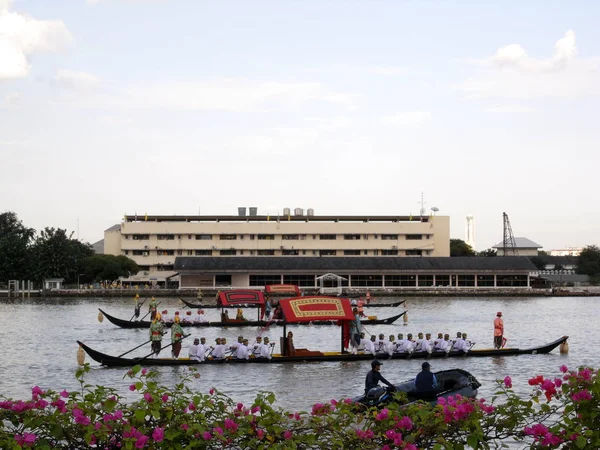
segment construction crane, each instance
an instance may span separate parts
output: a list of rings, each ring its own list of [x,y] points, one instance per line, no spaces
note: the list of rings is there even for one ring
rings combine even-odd
[[[516,244],[512,230],[508,216],[504,211],[503,213],[503,246],[502,244],[503,252],[503,256],[518,256],[518,252],[516,246]]]

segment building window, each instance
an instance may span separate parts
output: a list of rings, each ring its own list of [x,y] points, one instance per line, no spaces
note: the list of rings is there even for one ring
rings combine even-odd
[[[369,255],[368,250],[364,250],[364,255],[368,255],[368,253]]]
[[[383,286],[383,275],[352,275],[352,287],[372,287]]]
[[[158,265],[157,266],[157,271],[172,271],[173,269],[173,265],[170,265],[160,264]]]
[[[143,250],[133,250],[132,253],[135,256],[142,256],[144,252]]]
[[[264,256],[272,256],[275,254],[275,250],[266,250],[262,249],[264,250],[257,250],[257,255]]]
[[[493,287],[494,285],[494,275],[478,275],[477,278],[477,286],[480,287]]]
[[[138,265],[139,270],[142,271],[148,271],[150,270],[150,266],[148,265]]]
[[[212,256],[212,250],[195,250],[195,255],[198,256]]]
[[[253,234],[251,234],[250,237],[251,240],[254,240],[255,239],[255,235]]]
[[[381,237],[382,240],[397,240],[398,238],[398,234],[382,234]]]
[[[386,275],[385,282],[387,287],[416,287],[416,275]]]
[[[298,234],[285,234],[287,235],[282,235],[282,240],[299,240],[299,238],[300,238]]]
[[[320,236],[319,234],[319,239],[322,240],[336,240],[336,235],[334,234],[321,234]]]
[[[360,234],[344,234],[344,240],[360,240],[361,236]]]
[[[124,234],[123,237],[128,240],[129,238],[130,240],[130,235],[128,234]]]
[[[379,250],[373,250],[373,255],[377,256],[378,254],[379,256]]]
[[[282,250],[282,255],[287,256],[295,256],[299,255],[299,250]]]
[[[335,250],[320,250],[319,253],[320,256],[335,256],[337,255],[337,251]]]
[[[407,234],[406,236],[406,240],[422,240],[423,236],[420,234]]]
[[[175,235],[173,234],[158,234],[157,237],[158,240],[173,240],[175,239]]]
[[[220,240],[235,240],[237,239],[237,235],[235,234],[221,234],[220,236]]]
[[[220,255],[223,256],[235,256],[237,253],[235,249],[223,249],[225,250],[220,250]]]
[[[497,275],[497,287],[527,287],[527,275]]]
[[[281,275],[250,275],[249,282],[250,286],[263,286],[271,284],[281,284]]]
[[[147,240],[150,238],[149,234],[133,234],[132,237],[133,240]]]
[[[123,253],[124,255],[128,255],[129,253],[129,251],[128,250],[124,250]]]
[[[183,250],[177,250],[176,253],[177,255],[181,255],[183,254]]]
[[[435,275],[436,285],[437,286],[450,286],[450,276],[448,275]]]
[[[419,275],[418,280],[418,286],[423,287],[430,287],[434,285],[433,282],[433,275]]]
[[[315,279],[314,275],[283,275],[283,284],[292,284],[304,287],[315,287]]]
[[[414,249],[410,250],[406,250],[406,256],[422,256],[422,250],[419,250]]]
[[[189,256],[193,254],[193,251],[191,250],[187,250],[186,252],[186,256],[187,255]]]
[[[215,275],[215,285],[223,287],[224,286],[231,286],[231,275]]]
[[[157,255],[160,256],[173,256],[175,253],[175,251],[173,250],[157,250]]]
[[[195,237],[196,240],[212,240],[212,235],[210,234],[196,234]]]
[[[474,287],[475,285],[475,275],[458,275],[458,286],[461,287]]]
[[[344,253],[342,253],[346,256],[360,256],[361,252],[360,250],[344,250]]]
[[[387,256],[396,256],[399,254],[398,250],[389,250],[383,249],[382,251],[381,249],[381,254]]]
[[[257,240],[273,240],[275,239],[275,235],[271,234],[258,234],[257,238],[259,239]]]

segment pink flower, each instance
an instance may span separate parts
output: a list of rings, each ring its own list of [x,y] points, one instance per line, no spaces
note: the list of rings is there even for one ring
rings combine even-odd
[[[120,410],[116,410],[113,415],[116,421],[122,419],[123,415],[122,411]]]
[[[586,400],[590,400],[592,399],[592,395],[590,393],[587,389],[585,389],[572,395],[571,397],[574,402],[577,402]]]
[[[205,440],[210,440],[212,437],[211,433],[207,431],[205,431],[202,436],[203,436],[204,441]]]
[[[404,416],[401,420],[397,422],[396,426],[399,428],[406,430],[411,430],[413,427],[413,423],[409,416]]]
[[[191,412],[192,411],[196,410],[196,405],[195,407],[194,403],[190,402],[189,406],[188,404],[188,408]]]
[[[333,398],[330,402],[332,406],[336,406],[338,402],[334,399]]]
[[[32,389],[32,396],[34,400],[36,399],[38,395],[43,395],[44,393],[44,391],[38,386],[34,386]]]
[[[130,392],[131,391],[135,391],[136,389],[136,388],[135,384],[131,384],[129,387]]]
[[[143,368],[141,371],[142,376],[143,375],[147,375],[146,374],[148,370],[147,368]]]
[[[224,422],[225,429],[227,429],[234,433],[237,431],[238,427],[238,425],[234,420],[227,418]]]
[[[153,401],[153,399],[150,393],[145,393],[144,395],[144,399],[149,403]]]
[[[252,414],[254,414],[260,411],[261,411],[261,410],[260,406],[253,406],[251,409]]]
[[[353,400],[351,398],[346,398],[345,400],[344,398],[344,402],[345,404],[349,404],[353,403]]]
[[[565,365],[561,365],[559,369],[562,373],[566,373],[568,371],[568,367]]]
[[[213,431],[217,434],[222,435],[223,433],[223,429],[220,427],[217,427],[213,428]]]
[[[237,403],[237,410],[242,410],[244,406],[243,405],[242,403]]]
[[[286,430],[283,435],[286,440],[288,440],[292,438],[292,432],[288,430]]]
[[[163,394],[161,398],[161,399],[163,402],[167,402],[169,398],[170,397],[166,394]]]
[[[142,435],[137,439],[135,444],[135,448],[140,449],[144,448],[149,438],[148,436]]]
[[[66,398],[70,395],[69,394],[66,390],[62,390],[64,391],[60,392],[60,396],[64,398]]]
[[[377,420],[380,421],[387,419],[388,417],[389,410],[386,408],[384,408],[376,417]]]
[[[209,394],[212,395],[215,393],[215,389],[213,388],[212,388],[209,390]]]
[[[504,384],[506,388],[512,388],[512,380],[510,376],[506,376],[504,379]]]
[[[391,450],[391,447],[389,445],[385,444],[381,449],[382,450]]]
[[[559,378],[555,378],[554,383],[556,387],[561,387],[562,385],[562,380]]]
[[[187,431],[189,429],[189,425],[184,423],[185,424],[181,424],[181,428],[185,431]]]
[[[538,385],[542,384],[544,380],[543,376],[539,375],[533,378],[532,378],[528,381],[529,385],[535,386],[533,385]]]
[[[162,428],[158,427],[156,427],[153,432],[152,435],[152,439],[157,442],[161,442],[164,438],[164,431]]]
[[[19,435],[19,434],[15,435],[14,438],[18,445],[22,447],[28,447],[35,442],[36,438],[36,434],[27,433],[23,433],[23,435]]]

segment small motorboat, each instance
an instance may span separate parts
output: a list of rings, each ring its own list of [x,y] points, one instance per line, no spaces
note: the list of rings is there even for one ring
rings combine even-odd
[[[481,385],[475,377],[467,371],[460,369],[448,369],[450,370],[439,371],[434,373],[437,379],[438,385],[438,390],[434,393],[430,393],[423,395],[416,392],[415,387],[414,378],[398,384],[394,385],[395,390],[390,388],[379,386],[373,388],[366,394],[353,398],[354,402],[368,407],[375,406],[382,406],[395,400],[394,396],[394,392],[403,392],[407,394],[407,404],[413,403],[420,400],[436,404],[439,398],[445,398],[458,395],[465,397],[476,397],[478,389]]]

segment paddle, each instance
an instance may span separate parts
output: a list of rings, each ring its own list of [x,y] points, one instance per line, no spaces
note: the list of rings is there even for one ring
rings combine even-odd
[[[117,356],[118,358],[122,357],[127,354],[151,342],[151,340],[149,340],[145,342],[122,354]]]
[[[149,315],[151,311],[147,311],[149,312],[145,314],[140,321],[143,321],[145,317],[146,318]],[[157,303],[157,309],[158,307],[161,303],[162,302],[160,302]]]
[[[140,312],[141,308],[144,304],[148,297],[146,297],[142,302],[142,303],[138,305],[135,309],[135,311],[131,318],[130,317],[129,321],[132,321],[134,317],[139,317]]]
[[[159,352],[173,345],[174,343],[179,342],[186,338],[190,336],[192,334],[186,334],[188,335],[184,335],[183,337],[160,348]],[[136,362],[139,362],[146,359],[155,354],[155,352],[153,352],[143,357],[136,360]],[[148,343],[147,341],[146,344]]]

